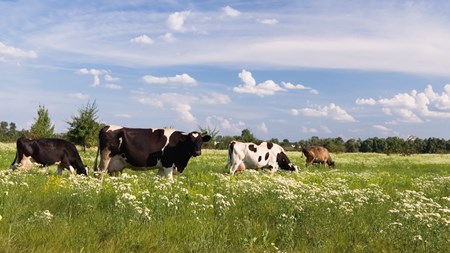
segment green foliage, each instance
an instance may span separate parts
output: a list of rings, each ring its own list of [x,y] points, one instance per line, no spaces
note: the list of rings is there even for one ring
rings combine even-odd
[[[49,116],[48,111],[43,105],[39,105],[39,108],[37,112],[39,117],[35,118],[35,123],[33,123],[30,129],[30,137],[33,138],[50,138],[55,136],[54,130],[55,126],[51,123],[51,120]]]
[[[14,157],[14,144],[0,144],[0,251],[5,252],[264,252],[450,252],[448,225],[450,214],[450,173],[448,169],[449,155],[417,155],[407,156],[376,154],[333,154],[339,169],[331,170],[313,166],[301,169],[299,173],[255,171],[249,170],[231,177],[224,168],[227,152],[223,150],[205,150],[201,156],[192,159],[184,173],[174,176],[173,182],[156,177],[155,171],[134,172],[126,169],[126,174],[115,178],[106,176],[102,181],[94,177],[70,177],[68,170],[61,176],[56,176],[56,167],[11,172],[6,169]],[[83,159],[88,165],[92,165],[96,150],[92,148],[81,154]],[[292,161],[299,165],[305,162],[299,152],[287,152]]]
[[[83,146],[84,148],[88,147],[97,146],[98,133],[101,127],[101,124],[97,122],[98,118],[97,114],[98,110],[95,100],[92,104],[89,101],[86,106],[78,110],[78,116],[73,116],[71,121],[66,123],[70,125],[66,135],[69,140],[76,144]]]

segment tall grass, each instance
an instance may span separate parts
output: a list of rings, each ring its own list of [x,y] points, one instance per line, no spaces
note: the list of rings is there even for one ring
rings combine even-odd
[[[256,171],[247,171],[231,177],[226,173],[226,151],[205,150],[200,157],[192,158],[184,173],[174,177],[173,182],[158,178],[155,171],[139,172],[128,171],[120,177],[107,177],[101,182],[94,177],[70,177],[68,171],[57,177],[55,167],[10,172],[6,170],[14,157],[14,146],[1,144],[0,152],[0,173],[0,252],[384,252],[450,252],[450,155],[387,156],[376,154],[339,154],[333,156],[337,163],[337,169],[332,170],[321,167],[304,167],[305,159],[297,152],[292,152],[287,155],[302,168],[300,173]],[[85,162],[92,167],[96,150],[90,150],[81,154]]]

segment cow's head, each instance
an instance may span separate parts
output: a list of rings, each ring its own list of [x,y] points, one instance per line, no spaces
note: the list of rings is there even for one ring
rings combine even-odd
[[[77,175],[86,175],[87,177],[89,170],[90,169],[86,166],[85,166],[81,168],[77,168],[76,171]]]
[[[298,171],[297,166],[291,163],[289,159],[284,152],[281,152],[277,154],[277,162],[280,168],[284,170],[294,171]]]
[[[205,142],[209,141],[211,138],[211,136],[206,134],[207,133],[200,133],[195,131],[188,134],[187,142],[189,143],[190,150],[191,155],[195,157],[201,155],[201,151],[202,143]]]
[[[335,168],[335,162],[333,161],[327,161],[328,166],[331,168]]]

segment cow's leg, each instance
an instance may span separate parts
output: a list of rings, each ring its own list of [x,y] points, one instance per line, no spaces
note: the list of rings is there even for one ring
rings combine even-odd
[[[164,175],[170,179],[174,178],[173,177],[173,166],[165,168],[164,169]]]
[[[14,160],[10,166],[9,168],[10,170],[14,170],[16,169],[18,164],[19,164],[19,159],[21,158],[19,158],[21,155],[19,150],[17,150],[16,153]]]
[[[58,175],[62,175],[63,169],[64,169],[60,163],[57,167],[57,173]]]
[[[237,172],[241,172],[245,170],[245,164],[242,162],[238,163],[234,163],[230,168],[230,174],[233,175]]]

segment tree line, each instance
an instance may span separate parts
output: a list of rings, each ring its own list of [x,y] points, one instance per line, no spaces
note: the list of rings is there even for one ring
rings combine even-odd
[[[411,136],[406,139],[395,137],[380,138],[376,137],[365,139],[349,139],[345,141],[340,137],[334,138],[320,138],[315,135],[308,139],[292,142],[287,139],[280,140],[275,138],[266,141],[278,144],[287,150],[299,150],[303,147],[314,146],[325,146],[331,153],[354,152],[367,152],[391,154],[405,154],[403,155],[430,153],[450,153],[450,140],[434,137],[423,139],[417,137]],[[50,138],[54,137],[66,139],[84,148],[96,146],[99,130],[105,125],[99,122],[97,114],[99,110],[95,101],[92,103],[88,102],[84,107],[79,108],[76,115],[66,122],[69,125],[67,133],[56,134],[47,109],[42,105],[39,106],[35,120],[29,129],[18,130],[16,124],[13,122],[0,121],[0,142],[15,142],[19,137],[36,138]],[[227,149],[230,142],[234,140],[245,142],[249,142],[260,143],[265,140],[258,140],[249,129],[242,130],[241,135],[233,136],[221,136],[216,128],[204,127],[199,127],[199,132],[206,132],[212,136],[212,140],[204,144],[204,148]]]

